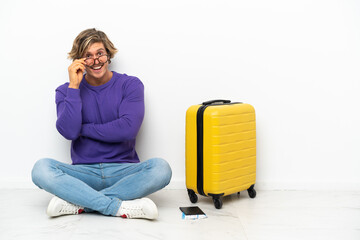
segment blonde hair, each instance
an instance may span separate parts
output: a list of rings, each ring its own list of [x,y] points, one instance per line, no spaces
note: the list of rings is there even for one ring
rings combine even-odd
[[[73,43],[72,49],[68,54],[68,58],[72,59],[73,60],[82,58],[85,52],[89,47],[91,44],[99,42],[103,43],[105,48],[106,48],[107,54],[109,54],[110,59],[113,58],[117,51],[113,44],[108,38],[104,32],[94,29],[96,28],[92,28],[83,31],[76,37]]]

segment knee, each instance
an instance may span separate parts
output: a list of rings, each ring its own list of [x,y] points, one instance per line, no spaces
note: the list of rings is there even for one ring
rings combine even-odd
[[[39,160],[34,164],[31,175],[32,175],[32,180],[34,184],[41,188],[42,188],[43,184],[49,179],[48,177],[50,170],[52,164],[54,160],[48,158],[44,158]]]
[[[161,158],[154,158],[149,160],[153,170],[154,170],[154,174],[159,182],[163,183],[164,187],[170,183],[172,175],[172,171],[170,166],[168,163],[168,162]]]

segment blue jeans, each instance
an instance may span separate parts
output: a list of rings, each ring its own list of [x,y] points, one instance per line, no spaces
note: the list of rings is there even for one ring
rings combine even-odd
[[[169,184],[172,174],[169,164],[164,160],[159,158],[155,158],[139,163],[103,163],[87,165],[72,165],[60,162],[52,159],[44,158],[36,162],[32,171],[32,179],[35,185],[44,190],[57,196],[62,199],[85,208],[85,212],[97,211],[105,215],[110,215],[115,216],[121,204],[122,200],[129,200],[141,198],[157,191]]]

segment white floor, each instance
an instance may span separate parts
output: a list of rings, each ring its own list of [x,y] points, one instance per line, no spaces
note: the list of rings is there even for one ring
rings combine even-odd
[[[262,240],[323,239],[360,240],[360,192],[332,192],[280,191],[257,191],[256,199],[250,199],[245,191],[240,196],[234,195],[223,198],[223,208],[219,210],[215,209],[210,198],[200,197],[198,204],[191,204],[188,198],[186,190],[163,190],[150,196],[158,206],[160,215],[157,221],[126,219],[104,216],[97,214],[84,214],[50,218],[44,213],[48,202],[51,198],[51,195],[41,190],[30,189],[18,190],[2,189],[0,193],[0,240],[25,239],[47,240],[56,239],[68,240],[95,239],[99,240],[116,239],[194,239],[198,240],[221,239],[227,240],[234,239]],[[179,207],[197,205],[207,214],[208,218],[199,220],[182,220]]]

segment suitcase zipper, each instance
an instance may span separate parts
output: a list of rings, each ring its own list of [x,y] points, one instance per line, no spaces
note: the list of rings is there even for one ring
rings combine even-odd
[[[208,105],[203,105],[201,106],[200,106],[197,112],[197,189],[198,193],[204,196],[206,196],[204,192],[203,177],[204,173],[203,168],[203,130],[203,118],[204,112]]]

